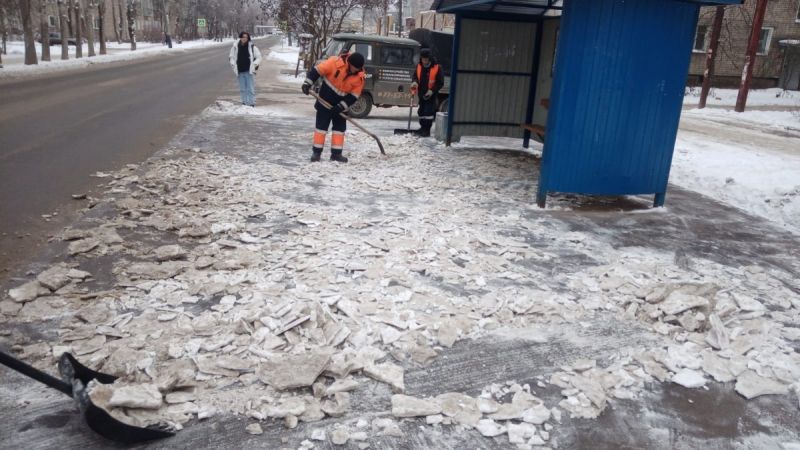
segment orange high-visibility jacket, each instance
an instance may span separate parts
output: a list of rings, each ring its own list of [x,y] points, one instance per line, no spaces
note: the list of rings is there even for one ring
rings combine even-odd
[[[312,83],[317,81],[321,76],[323,79],[322,89],[321,87],[319,96],[331,104],[341,103],[343,108],[346,110],[353,105],[361,94],[365,83],[365,75],[363,70],[355,74],[350,74],[348,68],[348,64],[341,56],[334,56],[329,58],[310,70],[307,77]]]
[[[428,78],[428,90],[434,90],[435,88],[440,68],[439,64],[433,64],[430,66],[430,70]],[[416,76],[415,80],[421,80],[423,67],[421,63],[417,65],[416,72]]]

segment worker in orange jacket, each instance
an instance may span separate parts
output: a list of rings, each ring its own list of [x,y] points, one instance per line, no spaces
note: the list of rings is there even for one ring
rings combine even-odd
[[[353,53],[345,58],[339,55],[330,57],[310,70],[302,86],[302,90],[307,96],[315,82],[322,77],[323,81],[319,94],[321,98],[331,104],[333,108],[329,109],[316,101],[316,128],[314,134],[311,161],[316,162],[320,161],[328,130],[332,123],[331,156],[330,160],[345,163],[349,160],[343,154],[346,126],[346,120],[341,116],[355,103],[362,92],[365,81],[364,67],[365,59],[360,53]]]
[[[420,51],[420,60],[413,75],[411,89],[412,95],[418,95],[419,101],[418,113],[420,126],[419,135],[423,137],[429,137],[436,113],[436,103],[439,92],[444,85],[444,75],[439,64],[437,64],[433,58],[429,49],[425,48]]]

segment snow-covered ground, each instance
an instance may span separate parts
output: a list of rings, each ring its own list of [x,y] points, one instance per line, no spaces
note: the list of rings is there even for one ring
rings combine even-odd
[[[159,43],[138,42],[136,51],[130,51],[130,44],[126,43],[107,42],[108,54],[88,57],[88,45],[83,44],[83,58],[75,59],[75,46],[69,46],[70,60],[61,60],[61,46],[50,46],[51,61],[41,61],[41,45],[37,43],[36,48],[39,60],[37,65],[24,65],[24,43],[16,41],[8,42],[8,56],[3,58],[3,67],[0,71],[0,79],[68,70],[98,64],[132,60],[158,54],[178,53],[193,49],[225,45],[231,45],[231,41],[216,42],[211,40],[198,40],[194,41],[185,41],[180,44],[173,42],[173,48],[171,49]],[[95,43],[95,52],[99,53],[99,45]]]
[[[299,56],[300,48],[295,46],[288,46],[287,42],[284,38],[281,43],[270,48],[269,54],[268,58],[277,61],[281,61],[291,65],[296,64]]]
[[[787,91],[782,89],[775,88],[771,89],[751,90],[748,95],[747,106],[782,106],[789,107],[796,106],[800,110],[800,92],[796,91]],[[712,88],[706,104],[712,106],[735,106],[738,94],[738,90],[734,89],[722,89]],[[700,94],[700,88],[687,88],[684,100],[684,105],[698,105]]]
[[[800,115],[790,111],[749,111],[741,114],[726,110],[707,109],[684,111],[682,127],[678,137],[670,180],[674,184],[693,190],[772,221],[789,231],[800,234]]]

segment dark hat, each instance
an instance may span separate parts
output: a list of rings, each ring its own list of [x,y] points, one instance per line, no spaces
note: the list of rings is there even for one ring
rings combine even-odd
[[[357,52],[350,55],[347,60],[350,65],[354,67],[359,69],[363,69],[365,63],[365,59],[363,55]]]
[[[430,59],[431,57],[431,50],[427,48],[423,48],[420,52],[420,58],[426,58]]]

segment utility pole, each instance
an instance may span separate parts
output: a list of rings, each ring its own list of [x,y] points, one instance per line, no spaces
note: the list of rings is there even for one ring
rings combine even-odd
[[[736,112],[744,112],[751,83],[753,74],[753,66],[754,66],[764,18],[768,0],[757,0],[756,8],[744,65],[740,87],[735,109]]]
[[[707,51],[706,66],[704,73],[703,83],[698,108],[702,109],[706,107],[707,98],[710,90],[711,84],[715,69],[715,61],[717,54],[719,43],[725,12],[725,6],[716,6],[715,18],[712,29],[711,40]]]

